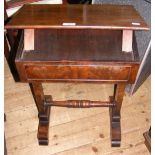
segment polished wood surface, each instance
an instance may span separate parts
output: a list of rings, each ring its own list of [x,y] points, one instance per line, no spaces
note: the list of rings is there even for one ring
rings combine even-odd
[[[78,82],[112,82],[117,81],[122,82],[126,82],[130,81],[130,76],[132,76],[131,74],[132,66],[106,65],[93,65],[95,66],[83,65],[78,66],[76,65],[63,65],[59,64],[62,66],[57,65],[53,66],[54,65],[48,65],[41,63],[43,64],[35,64],[33,65],[25,64],[25,71],[27,76],[27,80],[30,81],[37,79],[41,81],[56,81],[63,82],[67,81],[74,82],[74,81]]]
[[[134,52],[122,52],[122,31],[117,30],[100,31],[102,30],[87,30],[79,29],[81,30],[70,29],[42,30],[38,29],[40,30],[35,30],[34,45],[34,52],[33,50],[29,51],[23,50],[21,57],[20,55],[20,60],[27,61],[82,61],[115,61],[120,62],[124,61],[129,62],[138,62],[138,53],[137,49],[135,45],[136,43],[134,38],[133,49]],[[111,45],[113,46],[108,46]]]
[[[4,51],[5,57],[8,63],[13,76],[15,81],[19,81],[19,77],[15,66],[15,62],[14,61],[18,45],[21,32],[20,34],[20,32],[21,30],[18,31],[17,29],[13,29],[8,30],[5,30],[4,33]],[[9,21],[11,17],[8,17],[7,11],[8,7],[6,0],[4,0],[4,24],[5,24]]]
[[[115,59],[115,52],[110,56],[114,58],[111,60],[104,60],[102,56],[102,51],[105,55],[112,49],[108,49],[112,43],[105,46],[106,51],[100,49],[102,48],[96,49],[99,53],[96,60],[93,60],[93,51],[83,48],[83,45],[80,46],[80,38],[82,37],[81,33],[86,31],[84,30],[73,33],[68,33],[70,36],[70,40],[67,41],[72,43],[73,41],[72,49],[69,54],[67,52],[69,48],[66,44],[62,44],[67,37],[66,32],[62,30],[57,32],[56,33],[63,37],[55,37],[55,47],[63,46],[67,54],[63,55],[60,50],[56,48],[54,53],[51,49],[46,52],[47,47],[53,43],[50,39],[52,35],[49,33],[56,30],[49,31],[42,29],[46,32],[41,33],[40,37],[49,34],[49,36],[44,38],[41,43],[39,39],[34,46],[35,50],[23,50],[24,43],[23,42],[23,37],[21,37],[20,44],[17,52],[16,61],[16,65],[22,82],[27,82],[31,83],[32,87],[31,87],[37,107],[41,107],[42,108],[42,112],[38,109],[39,117],[38,136],[38,140],[39,144],[43,145],[47,145],[49,141],[48,139],[49,114],[48,110],[50,106],[56,106],[79,107],[94,107],[93,102],[88,101],[84,100],[80,101],[79,100],[65,101],[61,102],[52,100],[52,96],[46,97],[44,93],[42,86],[42,82],[98,82],[111,83],[115,84],[114,95],[110,97],[109,104],[106,104],[110,110],[111,141],[111,147],[119,147],[121,143],[121,131],[120,120],[121,118],[120,113],[126,84],[130,84],[134,83],[137,73],[139,67],[138,56],[134,50],[132,54],[132,59],[128,59],[120,60]],[[107,37],[104,41],[111,40],[113,33],[115,38],[121,38],[122,31],[109,31],[109,33],[103,32],[103,38]],[[100,36],[98,31],[97,33],[92,31],[91,38]],[[39,56],[37,57],[34,55],[41,49],[42,49]],[[32,53],[25,59],[24,53]],[[87,45],[90,47],[95,39]],[[74,54],[73,46],[78,52]],[[136,47],[136,41],[134,37],[134,47]],[[90,40],[85,39],[84,41],[82,40],[81,44],[85,41],[86,42]],[[101,106],[105,106],[105,101],[103,101]],[[47,42],[46,47],[42,42]],[[98,59],[100,55],[103,59]],[[71,35],[74,39],[71,41]],[[119,53],[121,57],[121,52],[118,52],[116,55]],[[101,42],[99,42],[98,46],[100,46]],[[85,58],[81,60],[83,55]],[[38,40],[36,36],[35,41]],[[79,41],[79,47],[77,44]],[[57,53],[58,50],[61,53]],[[37,36],[37,33],[34,34]],[[118,47],[121,48],[121,45]],[[86,50],[86,54],[84,53]],[[66,59],[65,61],[64,56]]]
[[[49,101],[46,101],[45,106],[57,106],[62,107],[77,108],[85,108],[100,107],[111,107],[115,106],[116,103],[115,102],[103,101],[98,101],[82,100],[67,100],[63,101],[51,101],[53,102]]]
[[[6,28],[24,28],[24,34],[21,38],[15,62],[20,78],[21,82],[29,82],[38,110],[39,123],[38,130],[38,142],[42,145],[48,145],[49,140],[48,136],[50,108],[52,106],[83,107],[94,107],[95,103],[98,106],[108,106],[110,111],[111,143],[111,147],[119,147],[121,143],[121,108],[125,91],[126,84],[133,84],[135,81],[139,66],[139,62],[136,41],[134,33],[125,33],[130,32],[123,29],[138,30],[148,30],[148,27],[132,6],[106,5],[96,5],[92,6],[82,5],[26,5],[20,10],[6,26]],[[43,82],[101,82],[114,84],[114,95],[109,97],[109,102],[105,101],[101,102],[97,101],[79,100],[57,101],[53,101],[52,96],[48,95],[44,95],[44,91],[42,85]],[[125,46],[125,50],[122,51],[122,41]],[[30,18],[22,19],[26,16]],[[51,21],[49,17],[53,17]]]
[[[46,101],[47,95],[45,97],[43,90],[42,84],[38,82],[33,82],[31,83],[30,84],[31,91],[32,93],[34,98],[38,111],[39,124],[37,137],[38,139],[39,144],[42,145],[48,145],[48,136],[49,122],[50,110],[50,106],[46,106],[46,108],[44,105]],[[51,103],[51,100],[50,101]]]
[[[78,28],[76,29],[83,28],[108,29],[121,29],[144,30],[149,30],[148,26],[146,24],[142,18],[134,8],[133,6],[121,5],[26,5],[21,8],[19,12],[15,14],[13,19],[6,25],[5,24],[5,28],[12,28],[25,29],[29,28],[33,29],[38,28],[44,28],[42,29],[49,28]]]
[[[146,80],[133,96],[124,95],[121,113],[122,119],[121,117],[122,138],[121,147],[115,148],[111,148],[110,143],[110,129],[109,112],[108,108],[80,108],[78,109],[62,107],[51,107],[51,111],[49,127],[49,144],[47,147],[38,145],[36,135],[38,128],[38,123],[37,110],[30,90],[27,83],[15,83],[13,79],[6,61],[5,61],[4,84],[5,84],[4,91],[4,101],[5,99],[4,109],[7,119],[4,125],[5,127],[5,133],[8,155],[80,155],[108,155],[106,154],[115,155],[151,155],[144,143],[143,133],[147,131],[150,127],[151,120],[150,118],[151,108],[150,110],[151,102],[150,92],[151,86],[151,76]],[[54,100],[69,100],[74,99],[101,100],[99,101],[107,100],[109,95],[112,95],[113,85],[109,84],[85,84],[81,83],[77,84],[71,83],[48,83],[43,85],[46,94],[52,94]]]
[[[27,51],[23,50],[23,38],[21,38],[16,58],[16,65],[19,72],[20,77],[21,81],[25,82],[37,80],[44,82],[107,82],[111,83],[116,82],[123,82],[134,83],[138,69],[139,65],[139,59],[136,44],[136,40],[134,36],[133,47],[134,51],[130,53],[122,52],[121,49],[121,41],[122,31],[111,31],[89,30],[79,30],[75,31],[71,30],[36,30],[35,33],[35,42],[34,51]],[[81,34],[85,34],[83,38]],[[114,46],[108,46],[112,44]]]
[[[110,101],[116,103],[116,106],[112,107],[109,108],[110,117],[110,121],[111,125],[110,124],[111,130],[110,129],[111,136],[111,144],[113,147],[117,147],[120,146],[121,140],[121,122],[120,124],[121,120],[120,121],[121,117],[121,109],[124,95],[125,91],[126,84],[124,83],[122,84],[114,85],[114,92],[113,96],[110,97]]]

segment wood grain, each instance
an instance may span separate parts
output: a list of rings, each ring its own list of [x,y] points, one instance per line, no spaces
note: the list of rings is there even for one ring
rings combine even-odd
[[[138,69],[139,63],[134,56],[137,56],[136,51],[131,52],[132,59],[128,59],[119,60],[115,59],[115,56],[121,57],[121,51],[116,47],[123,47],[117,45],[123,40],[123,46],[125,45],[125,50],[128,51],[131,47],[132,39],[131,30],[148,30],[148,27],[132,6],[106,5],[96,5],[92,6],[82,5],[38,5],[26,5],[10,20],[6,27],[11,23],[13,25],[9,28],[25,28],[24,35],[24,50],[22,49],[23,45],[23,41],[22,38],[17,52],[16,63],[18,72],[22,82],[28,82],[31,84],[31,88],[38,110],[39,115],[38,138],[39,144],[44,145],[48,145],[49,140],[48,138],[50,111],[50,107],[45,104],[49,97],[52,106],[52,96],[45,96],[43,91],[42,82],[50,82],[54,81],[67,82],[100,82],[117,84],[116,90],[114,90],[114,95],[113,100],[110,100],[114,106],[110,107],[110,114],[111,142],[112,146],[120,146],[121,139],[120,112],[123,100],[125,88],[126,85],[134,83]],[[43,58],[40,54],[37,59],[33,54],[26,61],[24,53],[32,53],[37,52],[38,45],[45,51],[48,46],[50,46],[50,43],[54,44],[52,46],[56,47],[55,52],[51,49],[46,52],[40,52],[43,53]],[[90,101],[82,100],[69,100],[69,106],[80,107],[78,106],[86,107]],[[117,53],[113,52],[111,56],[114,60],[100,59],[93,60],[95,51],[99,52],[98,57],[102,56],[103,52],[107,58],[107,54],[110,51],[115,51],[116,49]],[[62,46],[67,54],[67,59],[62,58],[62,50],[58,49]],[[66,36],[68,36],[68,28],[71,41],[70,47],[67,44],[64,44],[66,40],[69,41]],[[68,57],[67,49],[71,47],[74,48],[70,53],[72,56]],[[89,49],[85,50],[82,43],[88,42]],[[32,29],[42,28],[40,31],[40,36]],[[51,41],[51,37],[53,40],[53,35],[49,35],[53,31],[56,35],[54,36],[55,42]],[[112,31],[104,31],[100,34],[101,29],[109,29]],[[100,39],[102,37],[101,41],[97,45],[96,38]],[[92,33],[91,36],[80,32],[88,33],[88,31]],[[99,151],[94,147],[92,147],[94,152]],[[105,18],[99,20],[98,15]],[[56,16],[51,20],[48,19],[54,15]],[[74,53],[75,48],[79,52],[78,53]],[[45,31],[46,28],[52,28],[48,31]],[[38,40],[34,42],[34,38],[39,38]],[[84,57],[85,59],[81,61],[80,57]],[[67,104],[61,101],[61,104],[65,105]],[[25,19],[28,15],[30,19]],[[56,55],[59,59],[54,59]],[[25,20],[20,21],[23,17]],[[53,59],[49,58],[50,54]],[[130,31],[126,31],[126,29],[130,29]],[[80,39],[84,37],[84,41]],[[112,46],[114,42],[116,46]],[[92,47],[93,51],[89,51]],[[88,60],[88,56],[92,56]],[[44,42],[48,44],[45,46]],[[103,49],[107,50],[102,52]],[[62,31],[58,31],[59,28]],[[123,39],[122,37],[122,30],[123,34]],[[43,38],[42,42],[40,38]],[[92,38],[90,40],[86,38]]]
[[[13,28],[24,29],[31,28],[29,29],[42,28],[44,29],[49,28],[67,28],[72,29],[70,28],[78,29],[82,28],[109,29],[117,29],[145,30],[149,30],[149,28],[144,21],[137,11],[135,10],[133,6],[129,5],[62,5],[26,5],[21,8],[21,9],[5,26],[6,29]],[[65,25],[65,27],[63,23],[67,23]]]
[[[35,29],[34,48],[34,53],[33,51],[27,52],[28,51],[23,51],[23,53],[20,59],[27,61],[35,60],[36,61],[68,61],[101,61],[115,61],[119,62],[124,61],[132,62],[139,58],[135,55],[138,53],[137,48],[133,47],[133,52],[126,53],[128,52],[122,52],[122,31],[120,30],[112,30],[104,31],[91,29],[91,30],[82,29],[78,30],[67,29],[47,30],[43,30],[37,29],[36,31]],[[135,37],[132,45],[136,44]]]
[[[129,66],[121,66],[99,65],[87,66],[89,65],[61,65],[63,66],[55,65],[48,65],[45,64],[41,65],[36,65],[28,66],[30,65],[25,65],[25,68],[27,76],[28,81],[36,80],[36,79],[40,80],[55,81],[78,81],[76,82],[85,81],[100,81],[104,82],[111,81],[111,82],[118,81],[124,82],[125,81],[129,81],[130,77],[131,67]]]
[[[16,62],[17,68],[19,72],[20,77],[22,81],[31,81],[37,79],[41,81],[56,81],[72,81],[99,82],[112,82],[117,81],[124,82],[124,81],[132,83],[134,82],[139,64],[137,50],[137,48],[134,48],[134,51],[130,53],[126,53],[121,51],[121,47],[122,31],[103,31],[95,30],[89,31],[85,30],[71,31],[69,30],[65,31],[44,30],[43,32],[39,31],[35,31],[35,35],[38,35],[35,39],[35,51],[23,51],[22,44],[23,46],[23,41],[21,37],[21,39],[19,48],[17,53]],[[86,35],[88,31],[88,35],[82,38],[82,33]],[[133,43],[136,44],[135,38]],[[109,46],[109,44],[113,44],[113,46]]]
[[[38,146],[36,135],[38,123],[38,119],[36,115],[37,112],[31,93],[27,84],[22,84],[14,82],[6,62],[5,60],[5,111],[7,119],[5,123],[6,142],[8,153],[8,155],[27,155],[25,154],[34,155],[40,155],[44,154],[49,155],[75,155],[82,154],[91,155],[96,153],[92,149],[92,147],[97,149],[96,154],[107,155],[107,152],[112,155],[131,155],[135,154],[146,155],[150,154],[144,143],[143,133],[149,129],[150,125],[150,76],[144,84],[143,84],[133,97],[125,96],[122,110],[122,144],[121,148],[111,148],[109,144],[110,143],[109,132],[109,122],[108,109],[104,108],[86,109],[72,109],[53,107],[51,111],[51,115],[49,133],[50,142],[49,147],[44,147]],[[45,84],[46,94],[52,93],[55,99],[60,100],[76,98],[81,99],[85,98],[93,100],[101,99],[102,100],[109,96],[113,88],[111,85],[85,84],[77,84],[73,86],[72,84],[59,84]],[[13,94],[16,98],[12,98]],[[69,130],[61,130],[66,128]]]

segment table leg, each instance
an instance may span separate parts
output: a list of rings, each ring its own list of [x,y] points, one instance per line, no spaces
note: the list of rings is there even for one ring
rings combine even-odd
[[[30,87],[36,104],[38,111],[39,124],[38,129],[38,136],[37,134],[39,144],[42,145],[48,145],[48,138],[49,122],[50,110],[50,106],[45,106],[45,102],[51,100],[51,96],[45,96],[43,90],[42,84],[39,82],[32,82],[31,84],[30,82]]]
[[[143,135],[145,139],[145,144],[147,147],[150,153],[151,151],[151,126],[149,130],[150,131],[145,132]]]
[[[111,143],[112,147],[118,147],[120,146],[121,138],[121,132],[120,117],[121,119],[120,112],[121,108],[124,94],[125,90],[125,84],[119,84],[114,86],[114,93],[113,97],[110,97],[110,101],[113,102],[115,102],[115,106],[109,108],[110,112],[110,116],[111,130]]]

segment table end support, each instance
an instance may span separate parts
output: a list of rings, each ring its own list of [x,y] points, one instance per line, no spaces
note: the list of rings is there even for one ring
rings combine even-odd
[[[39,114],[38,118],[39,117],[38,133],[37,136],[39,145],[48,145],[49,141],[49,129],[50,113],[50,108],[52,107],[49,106],[45,107],[45,113],[43,114]],[[48,101],[46,102],[52,101],[52,97],[49,95],[45,95],[45,102]]]
[[[111,138],[111,146],[114,147],[120,147],[121,141],[121,130],[120,119],[120,115],[114,115],[114,108],[116,107],[109,107],[110,121],[110,130],[111,134],[110,132]],[[113,97],[110,96],[110,101],[113,102]]]

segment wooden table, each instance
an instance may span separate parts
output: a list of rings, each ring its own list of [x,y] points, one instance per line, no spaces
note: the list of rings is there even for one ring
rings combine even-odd
[[[38,136],[39,144],[46,145],[48,144],[48,133],[49,123],[50,107],[53,106],[81,108],[98,107],[109,107],[110,112],[111,134],[111,142],[112,146],[120,146],[121,136],[120,117],[120,112],[124,94],[126,84],[134,84],[139,66],[139,61],[134,30],[149,30],[148,26],[133,7],[134,6],[116,5],[24,5],[5,26],[6,29],[23,29],[24,31],[21,38],[15,61],[21,82],[26,82],[30,84],[32,92],[38,111],[39,122],[38,131]],[[114,94],[106,101],[73,100],[63,101],[53,101],[51,95],[44,95],[42,84],[44,82],[79,82],[110,83],[114,84]]]

